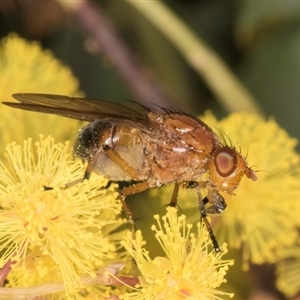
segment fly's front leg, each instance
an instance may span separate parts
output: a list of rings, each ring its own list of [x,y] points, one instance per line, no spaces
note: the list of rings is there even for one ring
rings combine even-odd
[[[215,252],[217,253],[221,251],[216,238],[210,225],[207,219],[207,213],[217,212],[220,213],[219,211],[226,208],[226,204],[222,196],[216,192],[214,193],[211,191],[208,199],[206,196],[203,200],[199,189],[206,186],[208,182],[202,182],[190,181],[188,182],[184,182],[176,183],[173,192],[170,204],[169,205],[173,207],[177,205],[177,199],[179,188],[179,186],[183,188],[195,188],[197,192],[198,198],[198,203],[201,216],[204,223],[208,232],[214,248]],[[211,196],[213,199],[213,205],[209,206],[207,211],[204,204],[211,203]]]
[[[208,193],[207,197],[205,198],[209,201],[207,201],[209,204],[207,208],[206,209],[207,213],[212,214],[221,214],[226,209],[227,205],[224,199],[217,190],[214,184],[209,181],[206,181],[206,185],[205,188],[207,189]]]
[[[201,193],[200,190],[200,185],[196,186],[196,189],[198,197],[198,204],[201,216],[203,221],[205,225],[211,240],[215,251],[217,253],[221,251],[216,238],[211,227],[209,222],[207,218],[207,212],[206,210],[204,200],[207,198],[202,199]]]
[[[206,212],[206,213],[216,215],[221,214],[226,209],[227,205],[224,199],[219,193],[216,189],[214,185],[209,181],[202,181],[198,182],[194,182],[194,187],[204,188],[208,190],[208,194],[204,199],[203,197],[202,201],[205,206],[207,203]]]
[[[217,191],[213,190],[211,191],[209,191],[209,196],[203,199],[204,204],[209,203],[210,203],[206,210],[208,214],[212,214],[216,215],[218,214],[222,214],[225,209],[226,209],[227,205],[224,199]],[[206,201],[205,203],[204,201],[205,199]]]

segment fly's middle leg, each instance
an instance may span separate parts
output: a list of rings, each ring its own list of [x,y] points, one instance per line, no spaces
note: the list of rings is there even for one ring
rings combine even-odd
[[[126,201],[127,196],[137,193],[141,192],[149,188],[149,186],[147,182],[141,182],[129,186],[122,189],[119,193],[119,195],[123,209],[125,213],[129,223],[131,226],[132,237],[135,238],[136,226],[135,227],[136,219],[127,204]]]

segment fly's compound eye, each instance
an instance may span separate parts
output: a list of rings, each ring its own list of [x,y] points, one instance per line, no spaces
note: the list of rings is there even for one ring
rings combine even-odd
[[[223,177],[225,177],[229,176],[235,171],[237,164],[237,156],[234,150],[226,146],[217,150],[214,154],[214,158],[216,169],[219,175]]]

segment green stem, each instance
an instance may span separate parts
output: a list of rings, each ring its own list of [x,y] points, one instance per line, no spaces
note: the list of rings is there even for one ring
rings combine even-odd
[[[225,109],[231,112],[244,110],[245,111],[261,113],[261,109],[252,96],[228,67],[214,52],[199,39],[193,31],[176,16],[160,1],[147,1],[125,0],[151,21],[174,45],[182,54],[190,65],[198,72]]]

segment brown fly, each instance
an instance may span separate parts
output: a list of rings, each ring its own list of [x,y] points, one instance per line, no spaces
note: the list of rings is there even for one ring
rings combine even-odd
[[[227,205],[220,192],[232,194],[239,184],[244,174],[253,180],[257,179],[255,172],[248,166],[246,160],[234,147],[221,143],[217,136],[210,127],[200,120],[194,117],[175,110],[163,108],[152,109],[133,102],[126,105],[109,102],[56,95],[40,94],[14,94],[13,97],[21,103],[4,102],[4,104],[17,108],[44,113],[48,113],[91,122],[80,131],[74,145],[74,152],[75,156],[87,162],[84,178],[88,179],[92,171],[104,175],[110,180],[116,182],[125,181],[131,183],[119,191],[119,197],[129,221],[132,225],[133,233],[135,229],[135,218],[125,201],[127,196],[152,188],[160,187],[169,184],[175,184],[170,206],[176,206],[179,187],[195,189],[197,193],[198,203],[202,219],[206,226],[216,252],[221,251],[207,219],[207,214],[221,214]],[[200,190],[205,188],[208,196],[203,199]],[[205,173],[209,174],[206,180],[198,179]]]

